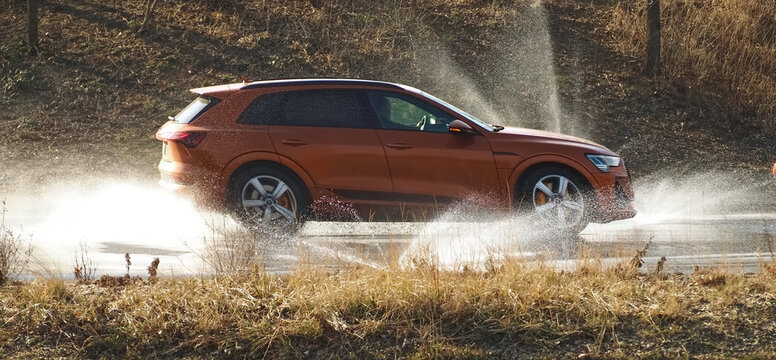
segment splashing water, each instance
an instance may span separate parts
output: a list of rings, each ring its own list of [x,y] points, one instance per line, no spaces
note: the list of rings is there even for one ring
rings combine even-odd
[[[253,236],[260,241],[258,254],[267,271],[286,272],[297,266],[310,264],[329,270],[355,264],[380,269],[391,268],[390,264],[409,266],[424,264],[450,270],[481,269],[496,265],[508,258],[553,260],[554,265],[573,262],[579,257],[581,239],[600,249],[602,256],[611,256],[612,243],[641,248],[645,239],[655,239],[650,251],[694,255],[698,248],[684,243],[704,241],[704,255],[721,253],[717,243],[737,241],[730,249],[747,254],[762,248],[776,230],[771,180],[729,173],[705,172],[682,176],[670,175],[669,171],[635,180],[636,206],[640,213],[636,218],[607,224],[589,226],[579,237],[554,234],[530,217],[507,213],[495,213],[466,206],[455,208],[429,223],[309,222],[297,234],[272,243],[262,236]],[[167,276],[174,270],[174,274],[199,274],[211,272],[202,262],[207,239],[231,236],[229,231],[216,234],[212,229],[239,227],[229,219],[199,211],[189,203],[153,186],[119,181],[100,180],[89,187],[62,186],[45,188],[34,196],[20,196],[9,200],[10,215],[20,208],[28,212],[37,209],[33,216],[26,216],[24,234],[30,235],[39,251],[48,255],[58,269],[72,269],[72,258],[84,241],[98,266],[97,274],[124,274],[123,253],[132,253],[132,274],[143,275],[146,267],[154,257],[161,257],[160,275]],[[723,228],[712,228],[717,219],[733,219],[747,213],[772,220],[738,221]],[[762,244],[735,240],[742,234],[753,238],[762,237]]]
[[[501,38],[500,54],[501,62],[497,62],[496,70],[506,81],[505,91],[495,93],[499,96],[499,102],[508,105],[507,110],[510,117],[519,119],[519,123],[558,132],[571,130],[571,128],[562,124],[562,111],[559,98],[554,61],[554,56],[548,21],[548,16],[543,2],[536,0],[522,8],[518,21],[509,32]]]
[[[430,84],[430,91],[435,93],[488,122],[511,126],[530,127],[585,136],[573,120],[564,116],[559,97],[547,12],[542,1],[530,1],[522,8],[516,22],[502,35],[494,40],[494,54],[489,60],[487,72],[479,75],[482,80],[477,83],[456,63],[447,47],[437,44],[420,56],[418,61],[423,73],[428,75],[423,81]]]
[[[505,119],[482,93],[461,67],[457,65],[450,55],[449,49],[442,45],[438,45],[428,56],[421,56],[422,73],[430,75],[427,80],[431,85],[431,91],[445,98],[450,99],[452,103],[459,104],[462,109],[475,115],[490,123],[502,123]],[[424,62],[425,59],[433,59],[433,62]]]
[[[457,208],[442,215],[436,220],[425,225],[415,233],[400,261],[400,265],[410,267],[420,265],[428,265],[448,270],[481,269],[499,264],[508,258],[532,259],[541,253],[546,257],[563,259],[573,255],[576,251],[576,236],[557,232],[542,226],[541,222],[532,215],[503,214],[494,214],[490,212],[486,214],[462,211]]]
[[[127,252],[131,253],[135,263],[150,263],[153,257],[162,255],[162,268],[181,263],[177,257],[186,253],[182,249],[193,240],[201,239],[208,234],[206,215],[200,212],[190,203],[160,189],[119,181],[106,181],[95,184],[93,188],[80,189],[69,186],[55,187],[39,194],[35,200],[16,198],[9,206],[27,201],[33,204],[27,206],[28,215],[27,219],[33,222],[24,225],[24,232],[32,238],[37,249],[37,256],[59,264],[51,265],[60,268],[67,268],[67,263],[80,249],[80,243],[86,243],[90,256],[97,256],[96,261],[100,267],[97,272],[117,273],[124,267],[120,256]],[[136,271],[143,273],[145,269],[145,265],[136,267]]]
[[[652,175],[635,181],[636,209],[640,212],[636,217],[607,224],[591,224],[579,237],[549,232],[529,216],[507,215],[493,216],[487,221],[477,221],[482,215],[461,213],[454,210],[416,231],[402,258],[402,265],[432,265],[442,269],[459,270],[465,267],[481,269],[487,265],[510,257],[528,259],[537,258],[552,259],[555,266],[569,267],[577,260],[580,241],[592,241],[602,257],[618,256],[613,249],[621,244],[640,249],[647,242],[657,242],[650,251],[658,252],[665,251],[672,256],[682,256],[692,261],[695,255],[700,256],[697,261],[703,263],[708,256],[728,252],[733,248],[745,249],[735,251],[757,251],[763,241],[769,242],[776,232],[774,208],[774,193],[771,179],[754,180],[742,174],[705,172],[682,176]]]
[[[771,212],[773,208],[772,193],[767,186],[774,182],[770,179],[765,179],[749,174],[737,174],[725,172],[704,172],[678,177],[669,175],[655,174],[634,181],[634,191],[636,195],[635,206],[639,213],[635,220],[644,223],[654,223],[673,220],[684,220],[738,214]]]

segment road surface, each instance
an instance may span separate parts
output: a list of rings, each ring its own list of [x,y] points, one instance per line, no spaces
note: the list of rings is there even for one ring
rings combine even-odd
[[[636,250],[647,247],[644,271],[650,271],[662,256],[666,256],[665,271],[690,273],[696,267],[722,267],[734,272],[753,272],[763,263],[773,261],[776,236],[776,212],[762,211],[771,205],[732,206],[729,199],[716,197],[699,207],[675,206],[678,198],[668,195],[654,198],[647,197],[637,218],[605,224],[591,224],[577,236],[562,236],[546,232],[533,221],[506,214],[473,218],[459,213],[445,215],[435,221],[425,223],[307,222],[294,237],[259,236],[253,249],[237,251],[257,253],[263,268],[274,273],[290,272],[302,265],[332,270],[356,264],[379,268],[411,265],[420,261],[429,262],[448,269],[484,268],[508,257],[551,262],[555,267],[572,269],[584,258],[595,257],[607,264],[634,257]],[[6,199],[5,227],[35,246],[35,252],[28,276],[49,275],[71,278],[76,258],[86,250],[86,258],[93,262],[97,277],[103,274],[120,275],[126,272],[125,253],[131,256],[130,274],[146,276],[146,268],[156,256],[160,258],[160,274],[166,276],[213,274],[213,250],[242,231],[228,217],[200,212],[190,204],[147,184],[113,182],[87,188],[45,189],[45,195],[16,195]],[[740,198],[734,191],[731,197]]]

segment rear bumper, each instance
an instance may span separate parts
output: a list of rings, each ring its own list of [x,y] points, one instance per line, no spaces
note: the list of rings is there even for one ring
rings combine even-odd
[[[200,168],[195,166],[173,162],[160,161],[158,168],[160,173],[160,179],[158,183],[162,188],[180,197],[191,201],[201,207],[211,210],[216,210],[220,211],[224,210],[225,194],[220,194],[216,193],[216,182],[204,171]]]

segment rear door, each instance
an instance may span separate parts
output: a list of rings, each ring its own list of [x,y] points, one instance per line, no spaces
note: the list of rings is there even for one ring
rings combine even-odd
[[[307,90],[267,94],[257,98],[243,116],[256,122],[268,124],[270,137],[278,154],[300,165],[310,176],[318,188],[333,190],[353,190],[383,192],[391,192],[392,186],[387,161],[380,141],[376,133],[377,121],[363,92],[344,89],[340,90]]]
[[[490,146],[484,135],[478,134],[451,134],[447,125],[454,119],[452,115],[427,102],[407,94],[387,91],[368,91],[367,94],[381,124],[381,128],[378,133],[387,157],[395,192],[399,199],[403,196],[408,199],[424,200],[428,194],[436,197],[430,201],[439,201],[440,198],[459,199],[475,195],[492,194],[499,188],[494,157]],[[423,196],[411,196],[415,194]]]

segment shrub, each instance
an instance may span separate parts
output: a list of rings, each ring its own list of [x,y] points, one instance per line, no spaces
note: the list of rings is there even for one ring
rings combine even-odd
[[[22,239],[21,235],[14,232],[5,225],[6,204],[4,200],[0,212],[0,286],[17,277],[25,270],[32,252],[32,246]]]

